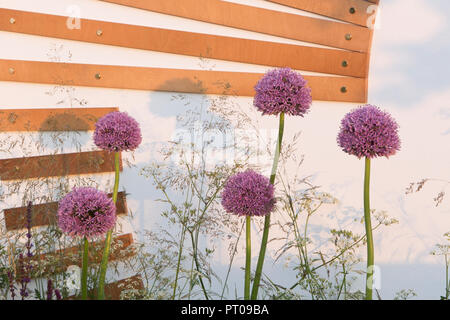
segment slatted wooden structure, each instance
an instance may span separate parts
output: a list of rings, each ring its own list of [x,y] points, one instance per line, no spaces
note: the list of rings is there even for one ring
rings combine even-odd
[[[143,26],[89,19],[81,19],[82,29],[69,29],[66,25],[67,17],[50,14],[0,8],[0,31],[17,33],[98,44],[208,58],[272,67],[290,67],[297,70],[320,73],[306,76],[313,95],[313,100],[365,103],[368,98],[368,75],[373,32],[369,25],[373,20],[378,0],[274,0],[270,2],[322,16],[318,17],[260,8],[240,3],[216,0],[101,0],[114,5],[120,5],[184,18],[299,41],[303,44],[290,44]],[[243,96],[254,96],[254,86],[263,74],[259,73],[183,69],[104,65],[3,59],[0,51],[0,81],[126,89],[208,94],[219,94]],[[113,168],[111,154],[100,151],[72,154],[46,155],[24,158],[0,160],[0,177],[2,181],[112,172]],[[118,108],[86,108],[38,109],[0,109],[0,132],[65,131],[84,131],[93,130],[96,120],[103,115]],[[53,222],[57,203],[35,204],[35,222],[39,227]],[[5,209],[6,229],[13,231],[22,227],[25,207]],[[122,215],[127,213],[125,194],[121,193],[119,199],[119,210]],[[130,245],[133,240],[129,235],[124,235]]]

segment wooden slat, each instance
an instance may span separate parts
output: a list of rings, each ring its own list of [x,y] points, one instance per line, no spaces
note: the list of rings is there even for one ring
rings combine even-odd
[[[103,1],[142,9],[226,26],[309,42],[339,48],[362,52],[367,52],[369,45],[369,29],[360,26],[282,12],[217,0],[101,0]],[[347,33],[352,34],[352,40],[348,41],[344,38]],[[308,2],[320,2],[317,0],[311,0]]]
[[[0,180],[5,181],[12,180],[49,177],[53,177],[70,175],[87,174],[110,172],[114,172],[114,154],[106,151],[87,152],[62,154],[6,159],[0,160]]]
[[[368,7],[379,2],[377,1],[353,0],[267,0],[267,1],[284,5],[305,11],[306,11],[348,22],[367,27],[367,23],[370,16],[374,12],[368,13],[367,11]]]
[[[120,300],[120,296],[123,291],[129,289],[140,290],[144,290],[144,284],[142,279],[140,275],[137,275],[124,279],[111,283],[105,284],[105,300]],[[96,290],[88,292],[88,299],[96,299]],[[72,296],[67,298],[67,300],[74,300],[78,297]]]
[[[32,206],[32,227],[38,227],[56,223],[57,219],[58,202],[53,202],[49,203],[39,204]],[[4,210],[5,227],[7,231],[22,229],[26,227],[26,220],[27,206],[7,209]],[[116,205],[116,215],[127,215],[128,211],[126,201],[126,196],[124,192],[119,192]],[[107,196],[112,197],[112,193]]]
[[[144,288],[144,284],[142,278],[138,275],[134,275],[136,276],[131,277],[112,283],[105,285],[105,295],[106,299],[111,300],[120,300],[120,296],[123,291],[128,289],[143,290]]]
[[[288,66],[294,69],[340,75],[360,77],[367,77],[367,67],[368,55],[363,53],[296,45],[212,35],[115,23],[83,19],[81,21],[82,28],[70,30],[66,25],[67,17],[5,9],[0,9],[0,15],[7,17],[14,17],[15,23],[11,24],[7,18],[0,19],[0,30],[89,42],[117,46],[194,56],[278,67]],[[101,35],[96,34],[101,29]],[[322,32],[327,33],[326,28]],[[342,61],[346,61],[345,67]]]
[[[113,111],[118,111],[118,108],[56,108],[52,109],[0,109],[0,132],[23,131],[86,131],[95,129],[95,124],[99,118]]]
[[[240,96],[254,96],[254,87],[263,74],[258,73],[231,72],[177,69],[154,68],[84,64],[45,62],[14,60],[0,60],[0,81],[11,81],[80,86],[160,91],[207,94],[224,94]],[[312,90],[313,100],[320,100],[365,103],[367,99],[366,78],[305,76]],[[341,90],[342,86],[347,88],[345,94]],[[14,72],[9,72],[11,68]]]
[[[45,273],[60,273],[65,271],[71,265],[76,265],[81,267],[81,258],[82,250],[79,246],[67,248],[53,252],[41,254],[30,258],[36,262],[41,261],[55,261],[55,263],[49,264],[41,264],[42,268],[38,270],[35,269],[31,277],[38,277]],[[116,237],[112,240],[109,261],[114,261],[128,259],[134,255],[134,250],[125,250],[133,244],[133,238],[132,234],[125,234]],[[91,242],[89,248],[89,264],[97,264],[101,262],[104,241]],[[16,266],[19,264],[16,261]]]

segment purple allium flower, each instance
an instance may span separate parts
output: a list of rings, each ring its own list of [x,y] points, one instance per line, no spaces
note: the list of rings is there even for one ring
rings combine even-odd
[[[222,197],[222,205],[227,212],[239,215],[252,216],[263,216],[268,214],[273,210],[275,202],[274,193],[274,188],[268,178],[252,170],[247,170],[247,171],[235,174],[228,179],[225,185]]]
[[[79,236],[88,238],[101,235],[105,233],[115,225],[116,219],[116,208],[111,198],[108,197],[107,194],[94,188],[82,187],[84,188],[76,188],[65,196],[59,203],[58,216],[58,225],[62,231],[73,237]]]
[[[311,89],[305,86],[308,84],[301,74],[293,71],[289,68],[279,68],[268,71],[256,85],[255,88],[256,94],[254,98],[254,106],[264,114],[277,115],[282,112],[290,115],[299,116],[303,116],[309,109],[312,102]]]
[[[371,158],[375,157],[384,156],[388,157],[395,154],[400,148],[400,139],[398,133],[398,125],[389,113],[380,110],[378,107],[367,104],[352,111],[345,116],[341,122],[341,127],[337,139],[339,145],[345,152],[358,157],[358,158],[365,157]]]
[[[133,150],[137,148],[142,141],[142,137],[139,124],[134,118],[130,117],[127,113],[115,111],[104,116],[97,121],[93,138],[95,143],[99,148],[113,152]]]

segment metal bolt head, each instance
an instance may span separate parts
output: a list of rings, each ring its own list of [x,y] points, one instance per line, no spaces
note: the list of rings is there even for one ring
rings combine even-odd
[[[9,68],[9,70],[8,70],[11,75],[15,74],[15,69],[13,68]]]
[[[96,33],[98,37],[99,36],[102,36],[103,32],[101,29],[98,29]]]
[[[343,86],[343,88],[342,86],[340,90],[341,92],[342,93],[346,93],[347,91],[347,87]]]
[[[356,9],[353,7],[352,6],[349,10],[350,14],[355,14],[356,13]]]
[[[343,61],[342,62],[342,67],[347,67],[348,66],[348,62],[345,60]]]
[[[352,35],[349,33],[348,32],[345,36],[345,38],[348,42],[349,41],[352,39]]]
[[[95,76],[95,78],[99,80],[100,78],[101,80],[101,76],[100,73],[96,73]]]
[[[15,18],[10,18],[9,22],[11,23],[9,24],[15,24],[16,21]]]

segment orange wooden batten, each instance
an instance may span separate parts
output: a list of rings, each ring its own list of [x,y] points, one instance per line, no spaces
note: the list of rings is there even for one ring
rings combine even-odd
[[[148,50],[185,55],[277,67],[289,66],[293,69],[356,77],[367,77],[367,65],[368,55],[364,53],[313,47],[237,38],[180,31],[84,19],[80,21],[82,28],[78,29],[70,29],[66,27],[67,17],[5,9],[0,9],[0,30],[95,43]],[[15,22],[10,24],[8,17],[13,18]],[[323,28],[321,33],[328,34],[327,29]],[[333,25],[330,30],[335,30]],[[308,32],[312,28],[308,26]]]
[[[370,30],[364,27],[287,13],[218,0],[101,0],[103,1],[186,18],[272,35],[354,51],[366,52],[370,46],[368,41]],[[324,3],[335,2],[330,8],[339,11],[338,1],[324,0],[307,0],[311,4],[319,2]],[[351,41],[346,39],[347,33],[352,35]]]
[[[36,227],[48,225],[56,223],[56,216],[58,208],[58,202],[53,202],[49,203],[39,204],[32,206],[32,227]],[[7,231],[17,230],[25,228],[27,207],[20,207],[16,208],[4,209],[5,226]],[[126,201],[126,197],[124,192],[119,192],[116,205],[116,215],[126,215],[128,212]],[[112,193],[107,196],[112,197]]]
[[[368,26],[368,22],[371,16],[375,12],[369,7],[379,2],[377,1],[353,0],[267,0],[267,1],[279,4],[310,12],[359,25],[366,27]]]
[[[58,261],[59,264],[50,266],[44,263],[42,264],[42,268],[34,271],[35,273],[31,277],[38,277],[44,273],[60,273],[65,271],[71,265],[81,266],[81,254],[82,249],[78,246],[73,246],[75,247],[66,248],[52,252],[38,255],[31,258],[32,260],[37,261],[53,260]],[[109,261],[114,261],[126,259],[132,257],[135,253],[135,249],[125,250],[133,244],[133,238],[132,234],[125,234],[113,238],[111,245],[111,251]],[[101,262],[104,241],[90,242],[89,256],[89,264],[97,264]],[[19,264],[16,261],[16,266]]]
[[[2,168],[0,175],[0,180],[4,181],[13,180],[36,178],[58,177],[59,176],[87,174],[111,172],[114,172],[114,154],[106,151],[94,151],[92,152],[70,153],[66,154],[50,155],[8,159],[4,159],[0,160],[0,168]],[[119,166],[122,171],[122,159]]]
[[[23,131],[86,131],[95,129],[95,124],[99,118],[113,111],[118,111],[118,108],[57,108],[53,109],[0,109],[0,132]]]
[[[120,300],[121,293],[125,290],[129,289],[134,290],[144,290],[144,284],[142,279],[140,275],[137,275],[127,278],[111,283],[105,284],[105,300]],[[88,300],[90,296],[96,296],[96,291],[88,291]],[[67,298],[67,300],[74,300],[76,299],[75,295]]]
[[[240,96],[254,96],[254,87],[263,74],[255,73],[212,71],[138,67],[64,63],[12,60],[0,60],[0,81],[11,81],[65,85],[128,89],[192,93],[209,94],[224,94]],[[312,90],[313,100],[365,103],[367,98],[366,85],[366,79],[350,77],[310,76],[304,76]]]

